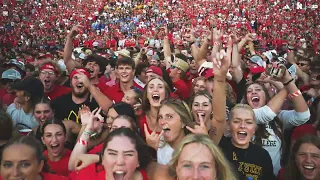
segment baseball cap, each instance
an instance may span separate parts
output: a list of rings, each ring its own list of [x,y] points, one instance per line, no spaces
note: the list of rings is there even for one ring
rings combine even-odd
[[[181,59],[176,57],[174,60],[175,61],[171,63],[171,66],[177,67],[178,68],[185,72],[188,72],[186,71],[190,68],[189,67],[188,63]]]
[[[257,55],[252,55],[254,56],[250,57],[250,60],[251,62],[256,64],[262,67],[265,67],[266,66],[265,63],[261,57]]]
[[[7,70],[2,73],[2,77],[0,78],[5,79],[9,79],[14,80],[21,79],[21,74],[17,71],[13,69],[9,69]]]
[[[44,94],[44,88],[42,82],[38,79],[32,76],[29,76],[27,77],[21,81],[16,83],[12,84],[11,88],[15,90],[20,90],[28,92],[30,95],[31,93],[31,97],[42,97]]]
[[[22,71],[25,71],[24,64],[23,62],[17,61],[16,59],[13,59],[9,60],[10,61],[4,63],[3,66],[6,67],[10,65],[14,65]]]
[[[147,73],[151,72],[156,74],[162,77],[163,75],[161,68],[160,68],[156,66],[151,66],[147,69],[146,73]]]
[[[252,66],[254,67],[250,67],[249,69],[252,74],[256,74],[265,72],[265,68],[258,66]]]

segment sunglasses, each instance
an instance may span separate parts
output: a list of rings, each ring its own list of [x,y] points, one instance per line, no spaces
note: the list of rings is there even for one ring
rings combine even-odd
[[[178,68],[176,66],[172,65],[171,64],[170,69],[173,69]]]

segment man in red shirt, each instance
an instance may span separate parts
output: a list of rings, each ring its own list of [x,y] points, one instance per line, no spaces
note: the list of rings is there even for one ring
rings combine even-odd
[[[175,57],[174,61],[171,63],[170,68],[170,73],[169,75],[173,83],[174,87],[174,92],[180,99],[184,100],[190,97],[190,92],[188,86],[184,80],[185,78],[186,80],[186,72],[188,71],[189,67],[188,63],[181,59],[177,57]]]
[[[46,61],[40,66],[39,73],[39,78],[40,80],[43,84],[44,88],[44,92],[49,99],[53,100],[57,98],[58,97],[71,92],[71,88],[63,86],[57,84],[58,77],[61,75],[61,71],[55,61]]]
[[[134,86],[141,89],[141,87],[133,81],[135,74],[135,63],[131,58],[125,57],[124,58],[118,59],[116,66],[116,71],[119,77],[119,82],[115,85],[109,88],[108,90],[107,97],[115,103],[121,102],[125,92],[132,89],[133,85]]]

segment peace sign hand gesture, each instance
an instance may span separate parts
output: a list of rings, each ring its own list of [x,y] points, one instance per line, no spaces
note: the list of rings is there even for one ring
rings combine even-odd
[[[102,116],[100,114],[101,110],[101,106],[99,109],[97,107],[91,114],[90,112],[90,117],[86,127],[86,130],[90,132],[95,132],[100,133],[103,127],[104,120]]]
[[[204,122],[203,118],[201,114],[197,114],[199,115],[200,125],[196,125],[194,126],[196,127],[192,128],[188,126],[185,127],[191,132],[195,134],[203,134],[208,135],[208,131],[204,123]]]
[[[151,147],[156,150],[158,149],[160,143],[160,139],[164,131],[162,130],[160,134],[158,134],[154,131],[150,134],[149,132],[146,124],[144,124],[144,130],[147,144]]]

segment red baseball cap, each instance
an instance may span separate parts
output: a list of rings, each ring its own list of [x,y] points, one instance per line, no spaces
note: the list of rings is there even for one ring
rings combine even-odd
[[[156,66],[151,66],[147,69],[146,73],[151,72],[156,74],[162,77],[163,75],[161,68],[160,68]]]
[[[252,74],[256,74],[265,72],[265,68],[264,68],[260,66],[253,66],[255,67],[250,67],[249,69]]]

